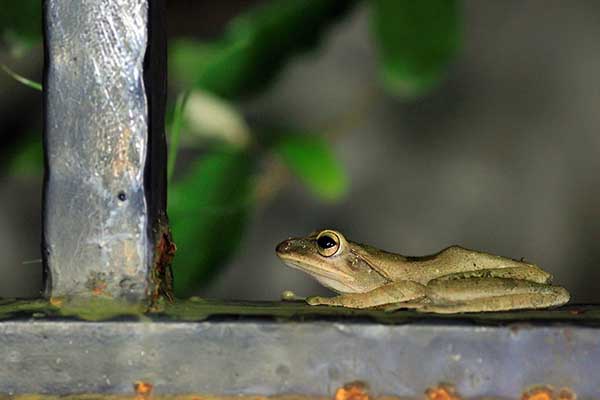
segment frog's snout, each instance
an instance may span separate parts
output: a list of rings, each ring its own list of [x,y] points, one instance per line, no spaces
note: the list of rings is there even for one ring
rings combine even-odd
[[[288,253],[291,250],[292,246],[292,240],[288,239],[289,240],[285,240],[278,244],[276,248],[276,253],[279,255]]]

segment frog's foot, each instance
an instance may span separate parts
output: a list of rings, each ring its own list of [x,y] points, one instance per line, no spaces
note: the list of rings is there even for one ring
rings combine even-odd
[[[372,304],[368,302],[364,301],[359,297],[350,295],[338,295],[340,296],[330,297],[313,296],[306,298],[306,303],[312,306],[322,305],[331,306],[353,308],[358,309],[370,308],[379,304]]]
[[[401,302],[390,304],[382,307],[382,310],[386,312],[392,312],[400,310],[420,310],[427,305],[430,304],[430,300],[426,298],[414,300],[413,301]]]
[[[310,296],[305,299],[306,303],[312,306],[321,305],[336,305],[334,301],[333,302],[334,298],[330,298],[319,296]]]

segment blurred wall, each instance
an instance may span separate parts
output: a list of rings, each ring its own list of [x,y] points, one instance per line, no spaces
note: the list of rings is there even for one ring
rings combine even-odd
[[[319,50],[298,58],[286,69],[269,92],[242,106],[250,120],[292,121],[296,125],[320,131],[324,125],[332,129],[338,152],[352,179],[351,192],[341,204],[321,204],[292,180],[278,195],[255,214],[240,254],[201,295],[231,298],[277,299],[282,289],[291,289],[303,295],[327,292],[302,273],[285,268],[273,254],[278,241],[326,226],[342,230],[349,238],[408,255],[433,253],[452,243],[535,262],[554,274],[556,281],[570,289],[576,302],[600,301],[595,282],[600,278],[600,248],[595,244],[600,235],[600,188],[596,171],[600,171],[600,113],[598,109],[600,102],[600,3],[591,1],[469,1],[465,2],[465,45],[445,84],[431,96],[411,105],[387,97],[375,84],[375,53],[368,36],[368,11],[363,7],[334,28]],[[39,258],[39,182],[18,180],[3,175],[0,187],[0,248],[5,259],[0,264],[0,297],[35,295],[39,289],[40,264],[22,262]],[[28,91],[2,79],[0,89],[11,87],[15,96]]]

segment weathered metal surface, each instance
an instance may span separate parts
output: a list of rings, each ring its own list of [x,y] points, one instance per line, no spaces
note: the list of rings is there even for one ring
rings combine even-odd
[[[133,382],[141,380],[153,384],[156,394],[181,393],[276,395],[290,393],[327,396],[346,382],[357,380],[366,382],[374,395],[421,396],[426,389],[440,382],[452,383],[465,398],[489,396],[517,399],[523,391],[534,385],[550,385],[556,388],[569,387],[581,398],[600,398],[597,366],[600,362],[600,329],[566,324],[481,326],[455,323],[431,318],[419,323],[392,325],[366,323],[352,320],[333,322],[322,321],[286,322],[243,320],[192,322],[99,322],[13,320],[0,323],[0,393],[130,393]]]
[[[393,396],[372,396],[367,385],[363,382],[357,381],[350,382],[336,389],[332,396],[280,395],[271,396],[249,395],[210,395],[197,393],[193,394],[153,394],[154,387],[151,383],[143,381],[137,381],[132,385],[135,394],[104,394],[100,393],[88,394],[62,395],[64,396],[32,394],[4,396],[0,394],[0,400],[133,400],[255,400],[391,400],[408,400],[412,398]],[[556,398],[560,400],[576,400],[578,395],[568,388],[562,388],[558,390],[548,387],[536,387],[523,393],[521,400],[551,400]],[[423,395],[417,398],[427,400],[463,400],[461,396],[452,385],[441,384],[427,389]]]
[[[45,141],[46,169],[44,209],[44,256],[47,279],[47,294],[52,296],[85,295],[102,293],[119,298],[142,299],[148,295],[153,284],[151,274],[155,244],[153,232],[164,212],[164,161],[151,159],[163,156],[165,149],[162,121],[164,110],[164,56],[161,52],[161,28],[150,34],[156,11],[162,2],[154,0],[78,0],[44,0],[46,62],[44,82],[45,92]]]

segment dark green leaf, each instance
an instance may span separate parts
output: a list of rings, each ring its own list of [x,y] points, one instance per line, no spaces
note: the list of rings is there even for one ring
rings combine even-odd
[[[334,155],[330,146],[321,136],[309,135],[290,134],[283,137],[274,147],[274,151],[279,154],[286,165],[313,193],[322,199],[328,201],[337,200],[346,193],[348,186],[348,179],[343,168]]]
[[[2,9],[0,13],[0,38],[8,44],[14,50],[21,48],[27,48],[33,45],[41,42],[42,34],[42,5],[40,0],[4,0],[2,3]]]
[[[7,162],[2,164],[2,168],[6,170],[8,174],[21,177],[40,177],[43,173],[43,152],[41,135],[35,135],[27,134],[25,140],[15,146],[11,151],[12,155],[7,158]]]
[[[277,73],[291,56],[315,45],[325,29],[340,16],[352,8],[356,0],[298,0],[288,1],[274,0],[234,19],[230,24],[223,39],[219,42],[208,44],[191,41],[177,41],[171,47],[170,58],[172,75],[186,86],[193,85],[224,97],[234,97],[262,89]]]
[[[397,95],[412,97],[424,94],[440,82],[449,63],[456,54],[461,37],[460,4],[457,0],[372,0],[372,22],[376,40],[380,53],[380,73],[386,89]]]
[[[254,161],[247,153],[232,149],[222,148],[213,151],[199,160],[185,179],[171,185],[169,196],[169,216],[177,251],[174,261],[175,292],[177,296],[184,297],[189,295],[202,284],[206,282],[212,274],[226,263],[240,244],[249,214],[253,207],[253,185]]]
[[[188,40],[178,40],[171,46],[169,58],[170,62],[170,70],[175,79],[182,82],[185,87],[194,87],[206,90],[222,96],[228,95],[233,96],[243,85],[243,81],[247,73],[244,69],[248,63],[246,60],[247,54],[243,45],[221,43],[205,44]]]

